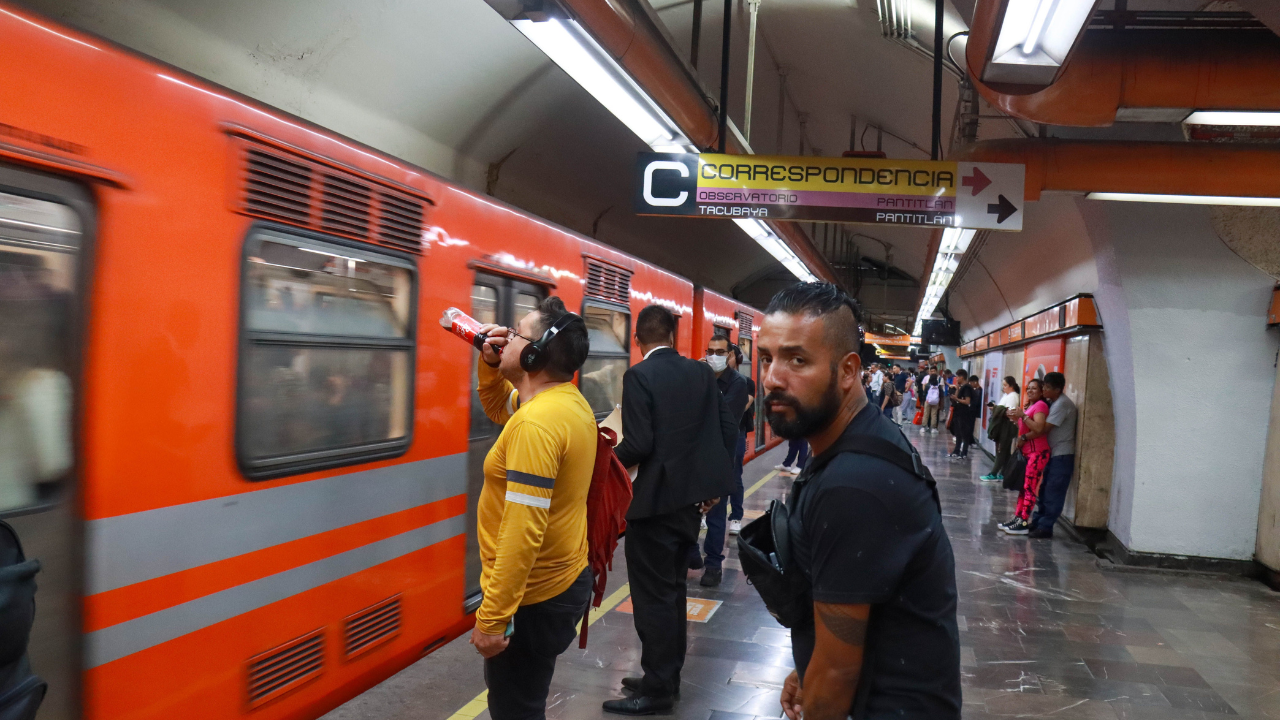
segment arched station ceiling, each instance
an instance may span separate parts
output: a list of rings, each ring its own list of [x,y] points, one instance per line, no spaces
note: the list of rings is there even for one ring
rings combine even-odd
[[[71,26],[89,31],[317,124],[673,270],[711,288],[760,304],[791,275],[735,226],[727,221],[636,217],[631,208],[634,156],[647,148],[483,0],[382,0],[378,2],[245,0],[25,0],[21,4]],[[802,112],[806,154],[836,155],[849,147],[851,115],[870,149],[874,149],[877,125],[886,129],[884,148],[891,157],[926,158],[930,134],[931,66],[928,57],[882,36],[875,3],[868,0],[764,0],[760,10],[752,133],[756,152],[795,154],[800,151]],[[854,229],[890,244],[897,286],[914,284],[922,273],[929,234],[923,229],[862,227]],[[706,0],[698,76],[709,97],[718,97],[722,3]],[[735,0],[730,85],[730,116],[741,128],[746,74],[747,3]],[[690,0],[658,0],[654,9],[679,54],[688,59],[692,12]],[[944,86],[944,125],[949,131],[956,102],[956,77],[948,72]],[[931,36],[930,1],[912,0],[920,37]],[[904,315],[913,311],[915,290],[880,294]],[[857,242],[872,266],[885,260],[884,245],[864,238]],[[778,138],[779,66],[786,69],[788,81]],[[948,6],[947,32],[964,29],[958,13]]]

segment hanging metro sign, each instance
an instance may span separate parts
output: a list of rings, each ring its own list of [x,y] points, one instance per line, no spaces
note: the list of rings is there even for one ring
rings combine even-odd
[[[665,215],[785,221],[814,221],[977,228],[1018,231],[1022,229],[1025,167],[1017,164],[898,160],[869,158],[838,158],[666,153],[639,153],[637,165],[636,213],[644,215]]]

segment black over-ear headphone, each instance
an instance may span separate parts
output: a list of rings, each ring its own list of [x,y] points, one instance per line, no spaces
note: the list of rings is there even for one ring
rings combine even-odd
[[[568,312],[563,315],[535,341],[529,343],[521,352],[519,359],[520,365],[523,370],[530,373],[541,370],[546,364],[548,360],[545,351],[549,345],[560,332],[576,321],[583,322],[582,317],[572,312]]]

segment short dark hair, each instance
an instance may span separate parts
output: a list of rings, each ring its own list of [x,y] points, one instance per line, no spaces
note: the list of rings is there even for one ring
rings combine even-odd
[[[839,358],[860,351],[859,327],[862,321],[861,309],[856,301],[835,284],[824,282],[808,282],[795,284],[778,292],[770,301],[765,311],[766,315],[775,313],[802,314],[822,318],[827,330],[827,339]]]
[[[1007,376],[1002,380],[1012,388],[1014,393],[1020,393],[1021,391],[1019,384],[1013,376]]]
[[[1044,384],[1059,391],[1064,390],[1066,382],[1065,377],[1062,373],[1056,372],[1049,372],[1043,378]]]
[[[976,383],[980,382],[980,380],[979,376],[975,373],[976,374],[971,374],[969,377],[969,382],[972,382]]]
[[[960,369],[956,372],[956,376],[962,378],[966,378],[970,375],[966,370]]]
[[[676,320],[674,314],[668,309],[660,305],[652,304],[642,309],[637,316],[635,332],[638,342],[644,345],[651,345],[673,339],[676,329]]]
[[[589,353],[589,340],[585,322],[573,322],[559,332],[545,350],[547,360],[544,367],[550,375],[558,379],[569,380],[582,367]],[[537,308],[540,318],[534,330],[538,339],[561,318],[569,312],[561,299],[555,296],[550,296],[540,302]]]

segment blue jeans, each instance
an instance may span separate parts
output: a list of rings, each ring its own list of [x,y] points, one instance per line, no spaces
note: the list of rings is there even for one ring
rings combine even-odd
[[[1039,530],[1052,534],[1053,528],[1063,510],[1066,496],[1074,470],[1075,455],[1052,456],[1045,468],[1038,504],[1030,522],[1030,529]]]
[[[720,568],[725,557],[725,547],[727,520],[741,520],[743,516],[743,488],[742,477],[746,438],[744,433],[740,433],[736,444],[734,462],[735,480],[736,484],[735,489],[731,494],[723,497],[707,514],[707,531],[703,546],[706,568]],[[734,506],[732,515],[727,511],[731,500]]]
[[[808,458],[810,450],[807,440],[801,438],[799,439],[793,439],[788,441],[788,451],[783,463],[786,466],[795,466],[802,470]]]

